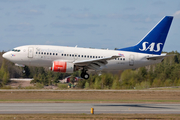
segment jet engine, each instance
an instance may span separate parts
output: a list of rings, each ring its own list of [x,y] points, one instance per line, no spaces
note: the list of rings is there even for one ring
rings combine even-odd
[[[74,71],[74,64],[72,63],[67,62],[63,61],[54,61],[52,67],[50,67],[51,71],[57,72],[68,73],[73,73]]]

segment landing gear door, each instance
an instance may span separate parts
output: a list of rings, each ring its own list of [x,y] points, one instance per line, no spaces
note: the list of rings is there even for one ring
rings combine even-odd
[[[30,47],[28,49],[28,58],[33,58],[33,49],[34,48]]]
[[[129,60],[129,66],[134,66],[134,55],[130,55]]]

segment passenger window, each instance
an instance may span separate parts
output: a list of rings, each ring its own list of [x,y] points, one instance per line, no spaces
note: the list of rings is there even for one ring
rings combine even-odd
[[[44,52],[44,55],[46,55],[46,52]]]
[[[62,56],[64,55],[62,54],[61,54]]]
[[[83,56],[86,58],[86,55]]]
[[[56,53],[56,57],[58,54],[59,53]]]
[[[66,54],[63,55],[66,56]]]
[[[43,52],[40,53],[43,54]]]
[[[72,54],[72,57],[74,57],[74,54]]]
[[[49,53],[46,54],[49,55]]]
[[[38,52],[35,53],[38,54]]]
[[[103,56],[100,57],[103,58]]]
[[[123,58],[119,59],[122,60],[122,59]]]
[[[95,58],[95,56],[92,57]]]
[[[86,57],[89,58],[89,55]]]
[[[92,58],[92,56],[89,57]]]
[[[71,57],[71,53],[69,56]]]
[[[68,53],[67,56],[69,55]]]
[[[84,55],[80,56],[83,57],[83,56]]]
[[[40,52],[39,53],[40,55]]]
[[[80,55],[77,56],[80,57]]]
[[[52,54],[51,52],[50,55]]]
[[[77,55],[74,56],[77,57]]]
[[[122,59],[125,60],[125,58]]]

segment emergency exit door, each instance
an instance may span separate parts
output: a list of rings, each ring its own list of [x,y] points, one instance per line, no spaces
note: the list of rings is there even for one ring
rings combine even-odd
[[[75,62],[78,58],[78,54],[76,52],[74,55],[74,60]]]
[[[28,49],[28,56],[29,58],[33,58],[33,49],[34,48],[30,47]]]

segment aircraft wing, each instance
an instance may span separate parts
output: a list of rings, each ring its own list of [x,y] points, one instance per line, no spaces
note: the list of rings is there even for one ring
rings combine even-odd
[[[165,57],[174,56],[174,54],[169,55],[165,54],[160,54],[162,55],[156,55],[145,57],[148,59],[152,60],[163,59]]]
[[[88,69],[99,70],[100,70],[101,65],[102,66],[105,66],[108,62],[108,60],[111,60],[122,56],[115,56],[117,55],[103,58],[99,58],[87,60],[77,61],[73,62],[74,64],[75,65],[79,67],[84,67]]]

